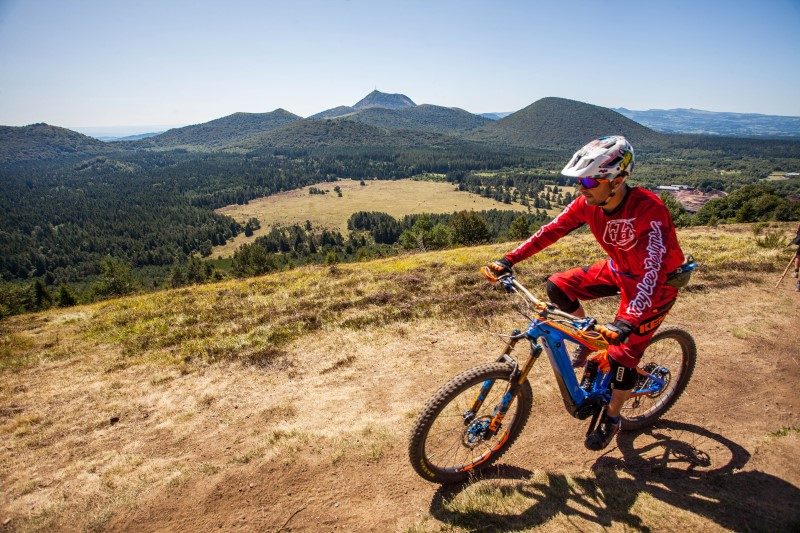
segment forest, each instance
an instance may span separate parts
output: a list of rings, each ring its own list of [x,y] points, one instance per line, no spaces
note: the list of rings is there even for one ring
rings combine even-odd
[[[0,279],[0,315],[99,299],[122,292],[155,289],[255,273],[311,262],[350,261],[412,249],[428,249],[468,243],[459,229],[457,215],[409,216],[397,221],[387,215],[356,213],[349,235],[323,233],[303,227],[276,229],[227,261],[205,261],[213,248],[244,232],[251,233],[258,223],[255,219],[244,225],[212,211],[216,208],[340,178],[369,179],[397,179],[438,172],[460,189],[508,204],[514,202],[529,207],[523,222],[516,222],[517,214],[477,213],[488,229],[475,242],[509,239],[513,222],[519,237],[547,220],[546,209],[559,209],[573,199],[562,187],[571,181],[556,173],[568,156],[567,152],[456,143],[450,146],[414,147],[351,147],[263,148],[255,152],[123,149],[84,159],[77,155],[0,164]],[[687,137],[681,146],[640,152],[632,183],[650,187],[679,183],[707,190],[716,189],[735,194],[712,202],[694,215],[672,206],[674,216],[680,225],[799,219],[800,180],[761,182],[772,171],[800,168],[797,143],[733,140],[731,146],[708,136]]]

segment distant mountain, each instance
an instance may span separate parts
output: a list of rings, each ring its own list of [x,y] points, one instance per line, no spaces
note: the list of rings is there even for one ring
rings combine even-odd
[[[800,117],[767,115],[748,113],[715,112],[692,109],[652,109],[644,111],[631,110],[617,107],[616,111],[629,118],[658,131],[670,133],[688,133],[751,137],[800,137]]]
[[[519,146],[570,149],[575,148],[590,140],[604,135],[621,134],[630,140],[634,146],[650,146],[659,144],[664,136],[610,109],[563,98],[547,97],[537,101],[527,107],[468,135],[473,138]]]
[[[140,141],[144,146],[165,147],[198,146],[209,148],[218,148],[230,145],[250,136],[275,129],[295,121],[302,120],[299,116],[293,114],[283,109],[279,109],[266,113],[246,113],[240,112],[204,123],[169,130],[159,135]]]
[[[396,110],[371,107],[340,118],[360,122],[382,128],[419,131],[448,134],[457,134],[475,129],[490,123],[490,120],[470,113],[461,109],[424,104],[413,107]]]
[[[462,109],[425,104],[417,105],[407,96],[400,94],[389,94],[373,91],[353,106],[340,106],[308,117],[314,120],[333,118],[341,118],[383,128],[398,130],[408,130],[449,134],[457,134],[478,128],[490,122],[489,119],[470,113]]]
[[[98,139],[105,142],[121,142],[134,141],[152,137],[162,134],[165,131],[159,131],[157,132],[152,132],[132,135],[124,136],[101,136],[95,137]]]
[[[610,134],[624,134],[636,148],[707,149],[712,146],[742,154],[752,152],[754,142],[773,143],[758,149],[765,154],[782,154],[785,146],[774,139],[731,139],[726,135],[786,136],[788,144],[800,136],[800,117],[781,117],[751,114],[720,113],[686,109],[638,111],[620,110],[634,117],[657,117],[659,128],[669,131],[713,131],[717,136],[657,132],[612,109],[556,97],[543,98],[520,110],[498,119],[503,113],[472,114],[462,109],[425,104],[419,105],[403,94],[389,94],[373,91],[352,106],[339,106],[304,119],[283,109],[265,113],[237,113],[200,124],[171,129],[159,134],[148,133],[114,139],[112,144],[66,129],[42,124],[20,127],[0,127],[0,162],[49,159],[73,155],[86,159],[119,151],[189,147],[211,150],[233,148],[256,150],[263,148],[302,149],[325,147],[389,147],[454,146],[475,148],[479,142],[485,148],[502,150],[511,149],[573,150],[591,139]]]
[[[498,120],[503,118],[513,113],[511,112],[491,112],[487,113],[482,113],[478,115],[491,120]]]
[[[80,156],[93,154],[98,155],[109,151],[108,145],[101,141],[71,130],[42,123],[38,123],[22,127],[0,126],[0,162],[4,163],[21,161],[51,159],[76,155]]]
[[[337,107],[329,109],[313,115],[306,118],[311,119],[319,119],[334,118],[352,113],[356,111],[354,107],[348,106],[337,106]]]
[[[397,110],[417,106],[409,97],[402,94],[389,94],[374,90],[353,106],[356,109],[363,109],[377,107]]]
[[[334,118],[358,112],[359,111],[372,108],[379,108],[393,110],[398,110],[416,107],[416,105],[410,98],[402,94],[389,94],[374,90],[352,106],[338,106],[334,108],[323,111],[309,117],[311,119],[319,119]]]

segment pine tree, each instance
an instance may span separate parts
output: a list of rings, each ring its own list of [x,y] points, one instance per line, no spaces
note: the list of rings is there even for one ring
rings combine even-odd
[[[528,222],[524,216],[518,216],[511,224],[508,229],[508,237],[513,240],[520,240],[528,238],[530,234]]]
[[[77,303],[77,299],[75,295],[69,286],[65,284],[62,284],[59,289],[58,296],[58,305],[61,307],[67,307],[75,305]]]
[[[101,264],[101,274],[100,278],[93,287],[93,291],[95,295],[100,297],[119,296],[131,293],[135,290],[136,284],[131,271],[131,267],[122,261],[111,257],[106,257]]]
[[[34,282],[33,289],[33,302],[35,309],[46,309],[52,305],[52,297],[42,282],[38,279]]]

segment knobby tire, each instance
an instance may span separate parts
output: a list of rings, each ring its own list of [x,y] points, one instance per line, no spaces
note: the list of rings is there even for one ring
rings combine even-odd
[[[509,386],[509,378],[513,369],[510,364],[496,362],[483,364],[464,371],[440,388],[424,407],[413,425],[409,447],[409,455],[413,468],[423,479],[442,484],[464,481],[474,471],[492,464],[511,446],[523,430],[530,416],[532,405],[532,392],[530,384],[527,380],[520,386],[498,433],[491,441],[484,441],[473,449],[463,443],[463,437],[466,426],[458,417],[470,408],[482,383],[490,379],[495,381],[490,393],[475,418],[490,416],[500,397]],[[454,459],[451,465],[445,457],[440,458],[430,449],[435,441],[441,440],[451,457],[464,455],[465,459]]]

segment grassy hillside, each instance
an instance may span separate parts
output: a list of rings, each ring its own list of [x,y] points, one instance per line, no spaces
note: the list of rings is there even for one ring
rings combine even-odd
[[[507,294],[492,289],[478,276],[476,268],[514,244],[467,248],[326,268],[305,268],[258,278],[163,292],[0,321],[0,484],[0,516],[13,530],[93,529],[248,529],[259,530],[341,528],[345,530],[468,531],[485,528],[708,530],[796,528],[800,514],[800,468],[795,460],[800,444],[800,400],[792,388],[800,376],[796,343],[786,332],[797,328],[797,298],[787,282],[777,292],[772,288],[789,257],[787,251],[758,248],[748,226],[682,230],[681,243],[704,265],[667,320],[688,327],[697,339],[700,355],[692,383],[663,424],[642,434],[623,434],[604,455],[588,454],[581,445],[585,424],[566,415],[546,360],[534,367],[534,413],[528,428],[497,470],[446,491],[417,479],[407,464],[405,445],[411,422],[423,404],[442,382],[461,369],[493,358],[503,346],[495,336],[523,323]],[[589,235],[574,235],[518,267],[520,278],[539,293],[546,273],[600,257]],[[591,303],[589,311],[604,318],[613,313],[614,300]]]

